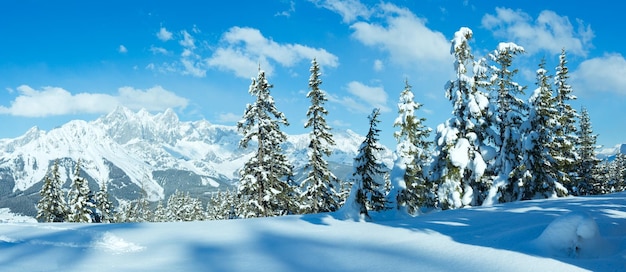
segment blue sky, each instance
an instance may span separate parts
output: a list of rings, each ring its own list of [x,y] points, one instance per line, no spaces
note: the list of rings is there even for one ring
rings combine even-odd
[[[310,60],[315,57],[322,66],[322,87],[329,95],[327,120],[334,129],[351,129],[364,135],[368,127],[367,117],[374,107],[381,108],[381,142],[390,147],[394,146],[392,122],[397,115],[397,102],[406,78],[412,86],[416,100],[424,105],[419,115],[427,118],[427,125],[433,128],[450,117],[452,107],[444,95],[444,84],[454,76],[449,41],[460,27],[467,26],[474,31],[474,39],[471,44],[475,56],[482,57],[497,47],[499,42],[514,42],[526,48],[526,53],[515,60],[514,67],[520,69],[516,81],[528,86],[527,95],[535,89],[535,69],[542,58],[547,59],[547,68],[553,75],[561,48],[567,49],[571,84],[578,99],[571,104],[577,109],[584,105],[589,111],[595,133],[599,134],[598,143],[607,147],[626,142],[626,66],[624,40],[612,18],[621,18],[620,10],[609,4],[563,1],[463,1],[441,0],[403,1],[336,0],[212,1],[11,1],[0,2],[0,138],[19,136],[35,125],[47,131],[72,119],[93,120],[121,105],[137,110],[144,108],[155,113],[172,107],[183,121],[205,119],[216,124],[234,125],[253,98],[247,93],[251,78],[256,76],[259,64],[268,74],[277,107],[285,113],[291,125],[284,130],[289,133],[307,133],[303,127],[309,102],[307,97]]]

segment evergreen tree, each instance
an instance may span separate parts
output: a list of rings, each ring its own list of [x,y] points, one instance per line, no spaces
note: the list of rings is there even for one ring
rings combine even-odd
[[[448,82],[446,86],[446,96],[453,104],[453,117],[437,127],[435,157],[432,168],[433,174],[432,179],[437,183],[438,200],[442,209],[457,208],[469,205],[481,205],[486,196],[488,188],[486,184],[489,180],[483,176],[487,167],[483,154],[487,147],[485,141],[488,137],[487,132],[490,123],[485,120],[489,107],[488,96],[478,88],[487,86],[486,79],[486,69],[484,65],[484,60],[474,61],[469,45],[469,41],[473,34],[471,29],[464,27],[456,32],[451,44],[451,53],[456,59],[454,65],[457,78]],[[474,67],[473,76],[469,76],[467,69],[470,65]]]
[[[309,171],[307,177],[302,184],[305,189],[304,200],[305,208],[305,212],[310,213],[330,212],[338,209],[338,193],[336,192],[338,184],[338,180],[334,174],[329,170],[328,163],[323,157],[331,155],[331,146],[335,144],[331,133],[330,132],[331,128],[327,125],[325,117],[329,112],[324,108],[324,104],[327,100],[326,95],[320,88],[322,82],[320,78],[320,67],[314,58],[310,69],[309,90],[307,96],[312,103],[307,112],[308,119],[304,126],[306,128],[311,128],[309,148],[309,162],[306,168]]]
[[[280,125],[288,125],[286,117],[276,107],[273,98],[270,94],[270,90],[273,86],[266,79],[265,72],[259,69],[257,78],[253,79],[248,92],[256,98],[256,102],[247,105],[243,118],[238,124],[238,129],[244,135],[239,144],[243,148],[247,148],[250,142],[255,138],[257,143],[257,152],[245,164],[240,172],[239,199],[246,201],[241,208],[244,217],[274,216],[290,213],[290,209],[295,206],[289,195],[293,195],[293,189],[284,178],[290,175],[291,168],[282,150],[281,144],[285,142],[287,137],[285,133],[280,130]]]
[[[379,145],[378,140],[380,129],[377,128],[379,113],[379,109],[374,109],[372,113],[368,118],[370,127],[365,139],[359,148],[359,152],[354,161],[355,172],[353,174],[354,183],[351,194],[355,194],[354,203],[346,203],[355,206],[359,208],[359,212],[362,216],[369,217],[368,211],[383,211],[386,207],[386,202],[384,190],[384,184],[383,175],[385,172],[382,164],[376,159],[376,154],[384,149]]]
[[[37,218],[44,222],[63,222],[67,219],[68,211],[66,202],[62,190],[62,184],[59,172],[58,160],[55,160],[52,170],[45,177],[40,193],[41,198],[37,205]]]
[[[430,143],[427,139],[431,131],[431,129],[424,126],[425,118],[419,118],[415,116],[415,111],[420,109],[422,105],[414,101],[414,95],[408,82],[409,81],[405,81],[405,87],[400,96],[398,107],[398,111],[399,115],[394,122],[394,127],[399,127],[398,131],[394,132],[394,136],[398,143],[396,149],[397,159],[392,170],[391,181],[391,191],[388,197],[388,201],[391,207],[399,210],[404,208],[410,214],[416,214],[421,206],[435,206],[430,200],[434,199],[433,186],[427,177],[424,169],[429,157],[428,149],[430,148]]]
[[[68,220],[70,222],[88,223],[92,222],[92,213],[95,209],[95,205],[91,198],[91,192],[89,188],[87,180],[86,180],[80,176],[80,159],[76,164],[74,176],[68,195],[69,202],[70,214]]]
[[[167,211],[162,201],[159,201],[153,214],[153,216],[151,222],[168,222]]]
[[[545,67],[545,61],[542,60],[537,71],[537,88],[530,99],[530,107],[528,119],[524,123],[521,128],[523,136],[523,158],[521,167],[516,169],[521,173],[515,175],[520,181],[509,184],[506,188],[506,194],[511,201],[518,200],[526,200],[536,198],[545,198],[565,195],[566,191],[558,181],[558,173],[552,153],[554,137],[555,137],[554,128],[558,121],[558,113],[554,106],[555,100],[553,93]]]
[[[141,187],[140,198],[136,201],[135,201],[133,207],[132,205],[132,210],[135,218],[133,222],[149,222],[153,218],[152,211],[150,207],[150,202],[149,204],[147,193],[144,187],[145,182],[149,179],[147,174],[141,182]]]
[[[112,203],[109,198],[108,188],[106,182],[102,182],[100,186],[100,190],[96,193],[95,198],[96,208],[99,214],[99,222],[104,223],[108,223],[112,222]]]
[[[559,122],[556,127],[556,132],[555,143],[558,147],[553,155],[557,161],[557,165],[560,171],[559,176],[559,180],[570,192],[574,192],[575,169],[574,169],[577,159],[575,147],[578,143],[577,133],[575,124],[578,117],[576,112],[568,102],[577,98],[572,94],[573,90],[567,82],[569,78],[565,49],[563,49],[559,58],[559,63],[556,69],[555,81],[556,87],[556,107],[559,114]]]
[[[488,56],[495,64],[491,66],[493,77],[492,85],[496,101],[492,104],[496,106],[493,123],[497,129],[497,134],[494,140],[497,152],[494,164],[494,173],[496,177],[493,185],[492,192],[498,192],[499,194],[493,193],[489,195],[492,197],[500,196],[498,200],[502,202],[512,201],[517,198],[509,193],[512,191],[504,188],[513,186],[520,178],[517,174],[522,173],[517,167],[521,166],[522,155],[521,136],[519,128],[525,118],[526,104],[516,95],[523,94],[525,87],[518,84],[513,78],[518,73],[517,69],[510,70],[514,56],[524,53],[524,49],[513,43],[500,43],[497,49]]]
[[[609,172],[608,192],[620,192],[626,190],[626,154],[617,153],[612,161],[609,166],[608,172]]]
[[[171,195],[167,201],[167,209],[168,217],[170,222],[189,221],[200,221],[205,219],[204,211],[202,208],[202,203],[199,199],[189,196],[189,193],[184,193],[177,190]]]
[[[601,188],[600,181],[596,179],[596,175],[595,173],[600,162],[595,153],[597,135],[594,135],[590,118],[588,112],[585,108],[582,107],[580,117],[578,134],[579,144],[576,149],[578,156],[576,171],[576,179],[574,183],[574,190],[571,190],[573,194],[578,195],[599,194],[603,191]]]

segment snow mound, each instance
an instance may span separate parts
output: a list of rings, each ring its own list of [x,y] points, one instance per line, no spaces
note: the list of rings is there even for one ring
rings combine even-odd
[[[119,254],[136,252],[141,251],[145,248],[135,244],[131,242],[126,241],[123,239],[109,232],[105,232],[98,240],[94,241],[94,247],[103,249],[114,254]]]
[[[18,215],[11,212],[9,208],[0,208],[0,223],[37,223],[37,220],[33,218],[28,216]]]
[[[598,226],[593,218],[586,214],[580,213],[570,213],[556,219],[548,225],[541,235],[534,241],[536,246],[547,254],[558,257],[587,258],[595,258],[610,255],[614,248],[600,235]]]

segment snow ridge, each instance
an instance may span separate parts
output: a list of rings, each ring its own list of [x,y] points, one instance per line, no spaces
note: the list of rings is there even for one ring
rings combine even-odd
[[[47,132],[34,127],[21,136],[13,139],[0,139],[0,169],[7,170],[15,182],[12,192],[25,191],[42,180],[47,173],[48,167],[55,159],[69,159],[75,162],[80,159],[83,171],[98,182],[107,182],[113,173],[112,165],[122,170],[134,184],[146,191],[149,199],[153,201],[164,198],[163,180],[158,180],[152,175],[156,171],[166,171],[172,169],[187,171],[201,177],[203,185],[216,187],[220,184],[216,180],[229,180],[234,183],[238,178],[238,170],[254,151],[254,145],[245,150],[240,149],[238,144],[241,137],[235,126],[214,125],[205,120],[181,122],[173,110],[169,109],[161,113],[152,114],[145,110],[134,112],[124,107],[118,107],[112,112],[93,121],[74,120]],[[351,131],[333,131],[336,143],[329,161],[350,166],[363,137]],[[284,149],[296,168],[304,166],[308,160],[307,150],[309,138],[308,134],[289,136]],[[68,180],[72,175],[71,167],[61,167],[61,179]],[[384,156],[391,157],[389,152]]]

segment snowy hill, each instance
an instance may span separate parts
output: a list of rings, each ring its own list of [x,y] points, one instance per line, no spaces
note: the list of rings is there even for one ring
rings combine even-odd
[[[488,207],[477,207],[432,213],[413,218],[376,219],[372,222],[359,222],[339,219],[343,216],[337,213],[234,220],[176,223],[81,224],[73,223],[0,223],[0,267],[5,271],[283,271],[626,271],[626,192],[592,197],[576,197],[518,202]],[[19,222],[7,218],[4,222]]]
[[[141,191],[145,190],[150,200],[164,199],[177,190],[190,192],[194,197],[208,197],[207,193],[232,186],[238,180],[237,171],[253,153],[254,146],[242,151],[238,145],[241,136],[234,127],[211,124],[204,120],[183,123],[171,109],[154,115],[144,110],[133,112],[126,108],[120,107],[114,111],[91,122],[74,120],[48,132],[33,128],[19,138],[0,140],[0,207],[10,207],[13,211],[31,215],[35,212],[32,204],[37,202],[41,182],[56,158],[60,160],[61,178],[67,181],[68,187],[77,161],[81,160],[82,176],[88,179],[92,190],[97,190],[99,183],[106,181],[114,199],[137,199]],[[351,169],[352,161],[363,138],[350,131],[333,131],[337,143],[329,160],[331,167],[339,178],[345,177]],[[308,135],[290,135],[284,148],[297,170],[307,163]],[[390,151],[387,160],[390,164]]]
[[[615,155],[620,154],[626,154],[626,144],[618,144],[618,145],[608,148],[603,148],[599,153],[597,157],[603,160],[608,159],[609,161],[616,157],[615,156]]]

